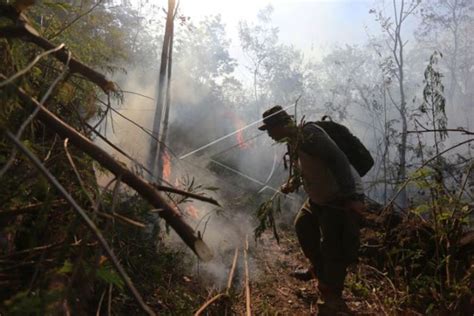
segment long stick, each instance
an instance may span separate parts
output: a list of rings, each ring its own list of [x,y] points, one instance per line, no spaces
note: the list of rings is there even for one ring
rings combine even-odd
[[[45,108],[39,104],[37,100],[29,96],[20,88],[13,85],[8,85],[15,88],[21,100],[25,103],[32,103],[36,106],[41,107],[37,117],[44,123],[47,128],[51,129],[63,138],[69,138],[73,144],[115,175],[132,188],[157,209],[160,209],[159,214],[176,232],[181,238],[196,254],[202,261],[209,261],[213,256],[211,251],[201,238],[197,236],[192,228],[185,222],[180,214],[170,205],[164,200],[154,187],[136,175],[102,149]],[[5,78],[1,73],[0,78]]]
[[[60,183],[58,181],[46,168],[37,157],[33,154],[8,130],[5,135],[12,141],[18,149],[29,158],[36,167],[49,181],[62,194],[69,204],[73,207],[97,238],[109,257],[114,266],[142,309],[150,315],[156,315],[144,301],[125,271],[100,231],[94,223]]]
[[[245,246],[244,250],[245,270],[245,284],[246,304],[246,316],[251,316],[251,307],[250,290],[249,279],[248,258],[248,246],[249,248],[248,239],[248,235],[246,235]]]
[[[237,247],[235,250],[233,261],[230,272],[229,273],[228,281],[226,290],[226,294],[228,295],[230,291],[232,284],[234,274],[237,262],[238,254],[239,254],[239,250]]]

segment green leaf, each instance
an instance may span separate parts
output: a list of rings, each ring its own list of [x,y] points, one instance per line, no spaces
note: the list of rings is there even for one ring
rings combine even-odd
[[[73,265],[72,264],[69,260],[66,260],[63,265],[57,272],[60,274],[67,274],[71,272],[72,272]]]
[[[212,191],[217,191],[220,189],[217,187],[210,186],[208,187],[204,187],[205,190]]]
[[[44,5],[53,9],[59,9],[63,10],[66,14],[68,11],[68,10],[72,10],[73,8],[72,6],[66,3],[59,2],[53,1],[52,2],[48,1],[44,1],[43,3]]]
[[[104,281],[109,284],[112,284],[123,290],[124,285],[124,281],[121,278],[109,265],[107,265],[100,267],[96,272],[96,276]]]
[[[430,206],[429,206],[425,204],[420,204],[422,205],[419,205],[414,209],[413,210],[414,213],[418,215],[422,215],[426,213],[430,210]]]

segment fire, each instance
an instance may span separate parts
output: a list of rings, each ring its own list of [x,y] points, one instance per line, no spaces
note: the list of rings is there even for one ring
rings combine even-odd
[[[163,164],[162,175],[164,180],[169,181],[171,176],[171,160],[169,155],[167,151],[164,151],[163,156]]]
[[[235,113],[231,111],[227,111],[224,115],[232,120],[237,131],[232,133],[236,135],[237,142],[240,149],[244,149],[249,148],[249,146],[245,141],[243,137],[242,129],[246,126],[244,121],[241,120]]]
[[[192,205],[188,205],[185,209],[187,213],[187,214],[196,219],[198,218],[198,212],[197,208],[196,208]]]
[[[244,141],[242,132],[243,131],[239,130],[246,126],[245,125],[243,121],[241,120],[236,116],[234,116],[234,120],[236,125],[236,127],[238,130],[236,137],[238,142],[239,148],[244,149],[248,148],[250,146]]]

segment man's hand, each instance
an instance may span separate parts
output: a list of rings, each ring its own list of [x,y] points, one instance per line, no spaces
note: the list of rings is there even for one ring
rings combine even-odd
[[[280,191],[285,194],[287,194],[295,191],[299,186],[299,181],[297,181],[293,178],[289,180],[284,184],[280,186]]]
[[[344,208],[356,213],[359,215],[363,217],[364,213],[366,210],[366,206],[364,202],[359,200],[349,200],[344,204]]]
[[[286,183],[280,186],[280,191],[285,194],[286,194],[290,193],[294,191],[290,184],[291,183]]]

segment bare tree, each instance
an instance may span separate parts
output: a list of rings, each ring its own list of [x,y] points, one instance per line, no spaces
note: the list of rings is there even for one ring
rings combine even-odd
[[[407,137],[408,123],[407,100],[407,94],[405,74],[405,49],[407,42],[403,40],[402,29],[406,22],[407,18],[411,16],[422,1],[418,0],[404,1],[392,0],[393,12],[393,17],[388,17],[381,11],[371,10],[370,13],[376,13],[376,19],[380,24],[383,30],[388,37],[386,43],[390,51],[390,57],[386,62],[384,66],[388,76],[393,76],[398,86],[398,99],[393,96],[390,90],[387,91],[390,99],[399,114],[401,124],[400,139],[398,146],[398,172],[397,177],[399,182],[405,181],[407,174],[407,163],[406,159],[407,153]],[[400,205],[404,208],[407,204],[407,193],[404,187],[399,195]]]

